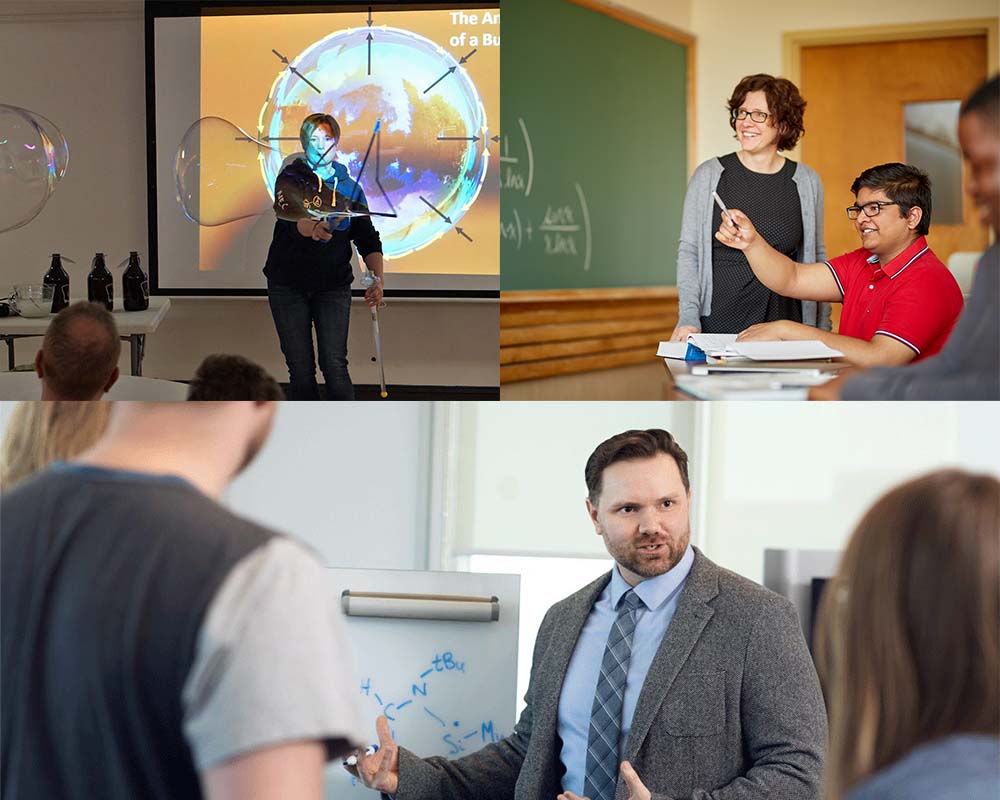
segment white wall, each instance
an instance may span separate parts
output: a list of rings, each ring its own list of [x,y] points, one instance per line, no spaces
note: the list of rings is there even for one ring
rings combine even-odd
[[[994,403],[867,403],[847,404],[714,403],[707,426],[709,459],[704,490],[709,493],[699,539],[707,555],[722,565],[759,582],[763,577],[763,551],[769,548],[842,550],[854,526],[869,506],[892,486],[936,468],[957,467],[1000,475],[1000,428]]]
[[[78,260],[70,269],[73,294],[80,297],[92,254],[101,249],[115,264],[132,249],[147,250],[144,38],[140,3],[59,2],[0,5],[0,75],[4,75],[2,102],[27,108],[51,119],[61,128],[70,145],[69,171],[40,215],[26,226],[2,235],[3,255],[0,288],[27,280],[37,281],[47,268],[51,252],[59,251]],[[498,382],[498,303],[418,302],[392,300],[384,315],[383,336],[387,381],[397,384],[496,386]],[[259,299],[215,301],[179,299],[158,332],[149,337],[144,375],[188,380],[203,357],[212,352],[237,352],[257,361],[282,382],[288,378],[266,302]],[[365,309],[356,303],[349,344],[352,377],[356,383],[373,384],[379,381],[371,356],[371,326]],[[39,342],[30,340],[18,344],[18,362],[30,361]],[[126,354],[120,366],[129,368]]]
[[[453,547],[455,553],[482,552],[561,556],[607,556],[602,539],[595,534],[585,508],[584,468],[588,457],[601,441],[626,429],[659,427],[671,431],[690,455],[695,451],[695,405],[686,403],[502,402],[463,405],[460,461],[462,474]]]
[[[313,546],[328,566],[341,568],[416,569],[427,568],[428,528],[428,499],[431,483],[430,442],[431,406],[427,403],[281,404],[271,436],[253,464],[231,484],[223,500],[234,511],[289,534]]]

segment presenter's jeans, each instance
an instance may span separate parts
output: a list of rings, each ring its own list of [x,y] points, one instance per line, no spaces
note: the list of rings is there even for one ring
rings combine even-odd
[[[301,290],[275,284],[268,280],[268,300],[281,348],[289,371],[290,400],[319,400],[320,396],[316,378],[316,359],[313,348],[313,327],[316,332],[319,367],[324,376],[327,400],[354,400],[354,390],[348,371],[347,348],[351,299],[350,285],[333,290],[313,291]]]

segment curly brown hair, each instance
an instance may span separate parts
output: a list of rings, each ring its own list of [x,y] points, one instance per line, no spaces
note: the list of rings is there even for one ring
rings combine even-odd
[[[761,73],[744,77],[737,85],[728,101],[730,126],[736,131],[736,121],[732,114],[738,110],[750,92],[759,91],[764,92],[775,125],[778,129],[777,150],[782,151],[792,149],[805,131],[803,120],[806,103],[795,84],[787,79]]]

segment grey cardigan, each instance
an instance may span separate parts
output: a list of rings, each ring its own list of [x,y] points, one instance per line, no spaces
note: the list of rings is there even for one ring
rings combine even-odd
[[[718,158],[712,158],[700,165],[692,175],[685,198],[677,263],[677,282],[679,297],[679,324],[701,328],[701,317],[711,314],[712,294],[712,215],[718,211],[711,194],[717,187],[724,168]],[[824,200],[822,184],[817,174],[805,164],[798,163],[793,179],[797,186],[802,213],[803,237],[802,247],[796,258],[797,263],[817,263],[827,260],[823,232],[823,212]],[[803,300],[803,323],[826,330],[831,330],[830,304]]]
[[[674,617],[658,649],[642,688],[624,752],[656,800],[819,800],[827,720],[819,684],[795,610],[787,600],[711,562],[698,549]],[[553,800],[560,791],[562,770],[559,758],[558,709],[563,680],[580,632],[595,601],[610,579],[610,572],[549,609],[537,633],[525,708],[512,735],[452,762],[439,756],[423,759],[400,747],[398,800]],[[617,785],[616,800],[625,800],[628,794],[624,781]]]

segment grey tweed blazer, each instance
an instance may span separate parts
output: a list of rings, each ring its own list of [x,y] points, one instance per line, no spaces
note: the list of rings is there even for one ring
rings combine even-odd
[[[673,619],[651,665],[638,701],[624,754],[657,800],[819,800],[827,721],[819,684],[794,608],[785,599],[744,578],[717,566],[696,549],[695,559]],[[554,800],[562,787],[557,712],[563,679],[578,636],[594,602],[610,580],[610,572],[549,609],[537,635],[525,708],[511,736],[460,759],[420,758],[400,748],[398,800]],[[627,800],[627,787],[619,781],[615,800]]]

